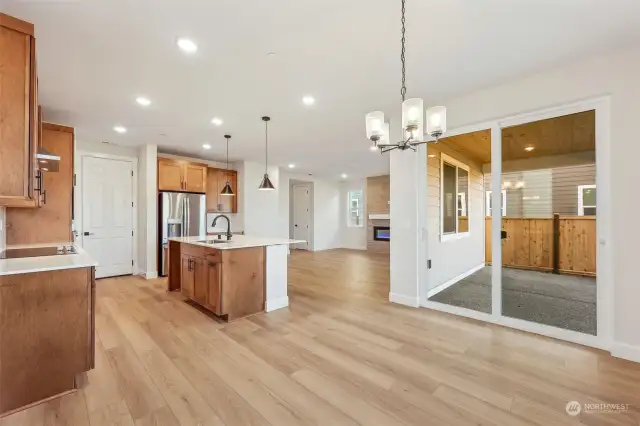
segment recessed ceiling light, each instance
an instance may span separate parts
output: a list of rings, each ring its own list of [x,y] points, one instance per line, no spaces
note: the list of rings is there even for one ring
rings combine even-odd
[[[524,148],[525,151],[530,152],[534,150],[536,148],[533,146],[528,146]]]
[[[212,124],[213,124],[217,126],[221,126],[223,124],[223,120],[222,119],[218,117],[215,117],[211,120]]]
[[[342,179],[346,179],[348,176],[348,175],[343,173],[341,176]]]
[[[295,168],[295,164],[288,164],[288,168],[293,169],[291,168]]]
[[[121,126],[114,126],[113,130],[117,132],[122,134],[127,132],[127,129],[125,127]]]
[[[436,157],[436,154],[428,154],[429,159],[430,158],[432,158]]]
[[[202,146],[203,148],[208,150],[209,148],[210,150],[211,146],[210,144],[203,144]]]
[[[177,44],[180,49],[187,53],[193,53],[197,51],[198,47],[192,40],[184,38],[181,38],[177,40]]]
[[[150,105],[151,103],[151,102],[148,98],[142,97],[137,97],[136,100],[136,102],[140,105],[145,107]]]
[[[307,95],[302,98],[302,101],[305,105],[310,106],[315,104],[315,98]]]
[[[277,56],[275,52],[269,52],[267,55],[268,58],[275,58]]]

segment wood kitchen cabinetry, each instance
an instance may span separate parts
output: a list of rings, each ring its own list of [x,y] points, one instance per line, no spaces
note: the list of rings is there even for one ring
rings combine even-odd
[[[237,200],[238,194],[237,175],[237,171],[213,168],[209,167],[207,171],[207,212],[220,213],[237,213]],[[235,195],[231,196],[220,194],[225,186],[228,180]]]
[[[169,290],[181,290],[183,296],[224,319],[230,321],[264,311],[265,285],[265,249],[261,247],[256,247],[228,250],[224,250],[171,241],[170,249],[171,265],[176,265],[176,258],[180,259],[180,273],[173,272],[169,274]]]
[[[37,207],[39,202],[35,184],[37,171],[36,154],[38,146],[38,130],[39,126],[36,48],[33,25],[7,15],[0,13],[0,156],[2,163],[0,170],[0,206],[25,207]]]
[[[0,276],[0,311],[3,317],[0,326],[0,415],[70,391],[76,388],[76,376],[93,368],[95,363],[95,289],[94,267],[80,268]]]
[[[205,193],[207,188],[207,165],[205,164],[187,162],[164,158],[158,158],[158,191],[178,191],[198,193]]]
[[[7,228],[6,235],[8,245],[60,242],[72,241],[72,213],[74,154],[74,128],[44,122],[41,127],[41,145],[49,152],[60,157],[59,172],[43,172],[39,185],[42,194],[40,208],[35,209],[15,208],[7,208],[6,215]]]

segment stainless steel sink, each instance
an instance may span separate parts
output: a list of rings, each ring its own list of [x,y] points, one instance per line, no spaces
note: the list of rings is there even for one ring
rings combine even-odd
[[[215,244],[230,243],[231,241],[232,240],[220,239],[216,239],[212,240],[203,240],[197,241],[198,243],[211,244]]]

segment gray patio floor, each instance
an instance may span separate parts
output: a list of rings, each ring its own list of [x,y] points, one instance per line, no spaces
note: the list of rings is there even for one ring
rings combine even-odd
[[[549,273],[508,268],[503,268],[503,279],[502,306],[504,316],[511,317],[594,335],[597,329],[596,300],[596,278],[566,275],[557,275]],[[491,313],[491,267],[487,266],[430,298],[429,300],[488,313]]]

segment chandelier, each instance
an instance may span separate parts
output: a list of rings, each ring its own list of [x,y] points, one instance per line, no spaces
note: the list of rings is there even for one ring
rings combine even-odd
[[[401,93],[402,101],[402,114],[403,140],[396,143],[390,143],[389,130],[389,124],[384,122],[384,112],[376,111],[366,114],[366,130],[367,136],[373,143],[374,148],[383,153],[396,149],[405,150],[409,149],[416,151],[416,146],[426,143],[423,139],[424,135],[424,113],[423,100],[419,98],[406,99],[405,41],[405,4],[406,0],[402,0],[401,21],[402,26],[401,49],[402,79]],[[434,106],[426,110],[426,133],[435,139],[436,143],[446,130],[446,108],[442,106]]]

